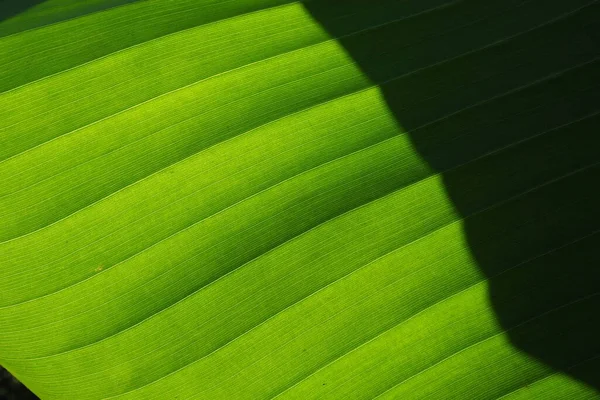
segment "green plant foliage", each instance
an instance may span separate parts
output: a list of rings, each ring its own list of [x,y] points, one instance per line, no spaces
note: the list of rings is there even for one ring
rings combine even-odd
[[[594,0],[316,0],[301,2],[283,0],[49,0],[0,3],[0,282],[0,363],[43,399],[591,399],[600,398],[600,189],[600,90],[600,6]]]

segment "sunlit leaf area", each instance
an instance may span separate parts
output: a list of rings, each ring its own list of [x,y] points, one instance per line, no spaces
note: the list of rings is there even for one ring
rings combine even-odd
[[[600,399],[600,4],[591,0],[4,0],[0,2],[0,365],[42,399],[93,400],[441,399],[566,400]]]

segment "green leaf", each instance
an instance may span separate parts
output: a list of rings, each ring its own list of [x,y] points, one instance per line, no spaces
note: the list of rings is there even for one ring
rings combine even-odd
[[[196,0],[3,1],[0,26],[0,363],[43,399],[600,399],[600,251],[599,29],[600,7],[594,0],[384,0],[378,1]]]

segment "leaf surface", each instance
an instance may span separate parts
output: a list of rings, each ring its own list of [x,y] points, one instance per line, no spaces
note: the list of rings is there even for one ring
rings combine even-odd
[[[600,6],[593,0],[407,0],[401,1],[171,0],[52,0],[24,5],[6,3],[0,29],[0,363],[43,399],[519,399],[599,399],[600,381],[600,325],[594,316],[600,304],[600,228],[599,45]]]

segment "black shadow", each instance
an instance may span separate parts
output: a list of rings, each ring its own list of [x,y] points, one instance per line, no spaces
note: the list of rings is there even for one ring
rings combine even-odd
[[[19,14],[36,5],[44,2],[46,0],[0,0],[0,22],[7,19],[11,18]]]
[[[409,135],[418,152],[443,178],[448,195],[462,216],[471,252],[489,283],[490,299],[500,324],[506,329],[513,345],[523,352],[600,390],[600,319],[597,314],[600,309],[600,235],[594,233],[600,228],[600,174],[596,163],[600,162],[599,101],[600,66],[598,37],[600,16],[599,7],[588,0],[470,0],[340,1],[309,1],[304,6],[331,35],[335,36],[366,75],[380,87],[390,109]]]
[[[54,4],[53,8],[24,19],[10,21],[13,18],[35,6],[45,2],[47,0],[0,0],[0,37],[6,36],[27,30],[36,28],[79,17],[84,15],[143,0],[107,0],[97,3],[92,3],[82,0],[77,2],[58,4]]]

